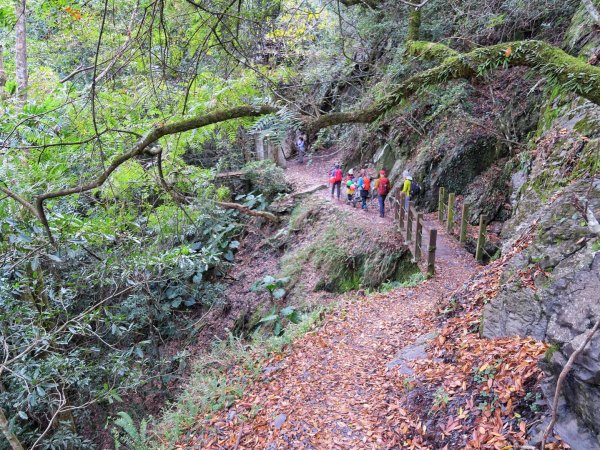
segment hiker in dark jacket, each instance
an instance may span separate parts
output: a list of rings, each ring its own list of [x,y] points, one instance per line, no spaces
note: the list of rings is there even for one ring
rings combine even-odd
[[[304,163],[303,162],[304,157],[306,148],[306,145],[303,137],[301,136],[300,136],[297,141],[296,145],[298,150],[298,159],[300,164]]]

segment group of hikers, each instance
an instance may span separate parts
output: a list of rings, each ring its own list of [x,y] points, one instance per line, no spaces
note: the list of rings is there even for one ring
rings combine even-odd
[[[339,163],[336,163],[329,173],[329,179],[331,186],[331,198],[337,195],[337,199],[341,201],[341,196],[342,184],[344,184],[347,202],[355,206],[360,203],[363,210],[368,210],[367,199],[377,197],[379,205],[379,213],[382,218],[385,216],[385,201],[391,189],[391,185],[385,170],[380,170],[376,178],[369,176],[367,169],[361,169],[357,177],[354,176],[354,169],[349,169],[345,176],[341,168]],[[403,175],[403,183],[402,190],[405,194],[406,207],[408,207],[411,195],[413,197],[419,192],[420,188],[418,184],[414,183],[411,175],[405,171]]]

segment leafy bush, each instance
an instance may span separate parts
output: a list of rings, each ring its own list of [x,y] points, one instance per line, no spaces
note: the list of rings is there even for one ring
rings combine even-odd
[[[93,448],[74,431],[89,420],[86,409],[77,409],[82,405],[98,404],[107,412],[141,387],[152,390],[158,397],[170,395],[168,383],[178,372],[188,354],[181,352],[171,355],[160,350],[168,339],[188,339],[194,331],[195,315],[179,313],[183,309],[199,309],[222,302],[224,288],[216,281],[233,260],[239,242],[235,239],[242,229],[234,218],[240,213],[215,209],[207,201],[188,206],[185,212],[176,205],[165,203],[155,209],[147,208],[119,215],[119,200],[110,207],[93,211],[84,220],[76,205],[67,216],[54,212],[51,225],[59,230],[56,247],[49,246],[41,229],[26,222],[0,217],[0,251],[4,256],[0,265],[0,361],[7,361],[2,368],[3,384],[0,400],[19,437],[26,447],[39,439],[43,448]],[[65,410],[59,421],[49,422],[54,413]],[[72,207],[65,202],[54,209]]]
[[[270,160],[264,160],[260,161],[254,161],[247,164],[243,169],[244,176],[251,182],[253,189],[264,195],[266,199],[271,199],[280,193],[286,192],[288,188],[285,178],[285,174],[284,170],[277,166]]]
[[[290,306],[280,309],[273,307],[269,314],[260,320],[259,324],[273,324],[273,334],[280,337],[283,332],[286,323],[286,319],[289,323],[299,324],[301,321],[301,317],[298,311],[292,306]]]
[[[259,291],[264,290],[268,292],[272,303],[283,298],[286,293],[284,286],[290,281],[289,277],[280,278],[276,279],[271,276],[266,276],[261,280],[257,281],[252,287],[252,291]]]

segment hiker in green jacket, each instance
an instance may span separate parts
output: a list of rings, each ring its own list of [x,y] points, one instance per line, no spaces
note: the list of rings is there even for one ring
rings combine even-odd
[[[408,174],[406,174],[403,185],[402,192],[405,193],[405,209],[408,209],[409,206],[411,189],[412,177]]]

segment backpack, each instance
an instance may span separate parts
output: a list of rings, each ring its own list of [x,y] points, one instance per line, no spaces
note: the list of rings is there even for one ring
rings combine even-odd
[[[370,179],[367,177],[363,177],[363,182],[362,189],[368,191],[370,190]]]
[[[421,189],[420,185],[417,182],[413,181],[412,183],[411,181],[410,193],[410,197],[414,197],[418,195],[420,193]]]
[[[335,182],[341,182],[343,177],[343,174],[341,169],[335,169],[333,173],[333,177]]]
[[[378,194],[381,196],[387,195],[389,191],[389,181],[386,177],[382,177],[379,181],[379,185]]]

